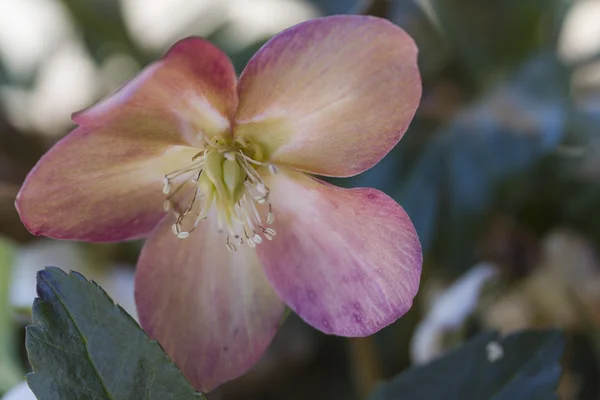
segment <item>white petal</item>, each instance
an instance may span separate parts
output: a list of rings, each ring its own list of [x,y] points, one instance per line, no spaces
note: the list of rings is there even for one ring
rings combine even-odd
[[[435,300],[426,316],[418,325],[412,338],[410,346],[411,358],[414,363],[425,363],[436,357],[443,351],[442,341],[443,333],[458,330],[477,306],[481,290],[486,283],[497,276],[498,270],[495,265],[488,263],[482,263],[475,266],[462,276],[455,282]]]

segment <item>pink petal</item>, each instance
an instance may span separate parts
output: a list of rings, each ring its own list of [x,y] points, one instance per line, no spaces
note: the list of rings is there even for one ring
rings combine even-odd
[[[373,17],[344,15],[314,19],[291,28],[275,36],[252,58],[241,76],[238,90],[240,102],[236,120],[236,133],[260,144],[274,163],[279,163],[316,174],[332,176],[351,176],[370,168],[392,149],[406,131],[419,103],[421,92],[421,82],[417,64],[417,49],[412,39],[400,28],[385,20]]]
[[[124,118],[138,120],[140,130],[153,132],[155,121],[169,121],[172,127],[163,134],[172,141],[183,140],[188,143],[197,144],[198,134],[201,132],[209,136],[229,130],[229,120],[237,106],[236,77],[234,67],[226,54],[210,43],[200,38],[193,37],[179,41],[158,61],[145,68],[136,78],[126,84],[112,96],[89,108],[73,115],[73,120],[84,127],[113,124],[113,129],[119,129],[118,124]]]
[[[273,291],[265,277],[254,251],[245,245],[236,252],[228,252],[225,243],[225,236],[219,233],[214,222],[210,220],[205,221],[187,239],[177,239],[171,231],[172,218],[166,218],[153,234],[142,251],[136,274],[136,300],[141,324],[162,346],[196,388],[208,391],[228,380],[238,377],[255,364],[271,341],[280,324],[285,306]]]
[[[233,67],[225,54],[208,42],[198,38],[189,38],[176,43],[162,59],[151,65],[112,96],[85,111],[75,114],[74,119],[81,127],[62,140],[45,155],[28,177],[17,199],[17,207],[24,223],[32,233],[56,238],[95,241],[115,241],[144,236],[152,230],[164,215],[162,185],[163,176],[188,164],[197,150],[183,146],[198,144],[202,135],[211,135],[229,130],[229,120],[237,104],[236,79]]]
[[[164,175],[189,163],[197,150],[190,147],[169,146],[158,141],[139,140],[134,126],[127,132],[102,129],[87,130],[79,127],[55,145],[49,152],[45,154],[28,176],[16,199],[16,207],[25,226],[35,235],[42,235],[55,238],[101,242],[114,241],[142,237],[149,233],[164,215],[163,206],[164,196],[162,189]]]
[[[277,233],[273,241],[258,245],[257,252],[269,280],[280,297],[301,317],[312,326],[326,333],[352,337],[369,335],[390,324],[408,311],[418,290],[422,260],[421,247],[415,230],[408,216],[398,204],[382,192],[370,188],[344,189],[329,185],[296,172],[283,172],[269,178],[268,184],[271,190],[271,200],[276,220],[274,226]]]

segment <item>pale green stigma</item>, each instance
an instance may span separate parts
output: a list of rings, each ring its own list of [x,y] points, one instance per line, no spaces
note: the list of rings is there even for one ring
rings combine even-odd
[[[274,216],[269,197],[269,190],[264,183],[258,170],[276,173],[275,165],[263,162],[261,148],[252,145],[242,138],[234,140],[227,136],[216,136],[207,140],[205,147],[193,157],[189,166],[165,175],[163,192],[166,196],[164,210],[172,212],[176,220],[172,227],[173,233],[181,239],[187,238],[210,213],[215,210],[219,230],[226,232],[226,247],[231,251],[236,251],[239,245],[246,244],[253,248],[265,239],[272,240],[276,233],[272,228],[265,228],[265,222],[268,226],[274,222]]]

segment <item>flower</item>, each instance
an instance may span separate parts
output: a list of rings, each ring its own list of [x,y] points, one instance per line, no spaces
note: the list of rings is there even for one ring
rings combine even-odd
[[[22,382],[14,387],[3,396],[1,400],[35,400],[37,399],[31,390],[26,382]]]
[[[46,154],[27,178],[15,202],[23,223],[34,234],[66,239],[102,242],[149,237],[140,255],[136,273],[136,301],[141,325],[155,338],[196,387],[206,391],[242,374],[259,359],[278,329],[287,305],[309,324],[326,333],[345,336],[368,336],[393,322],[409,309],[419,285],[422,256],[417,234],[406,212],[388,196],[371,188],[344,189],[329,185],[307,174],[342,177],[355,175],[375,165],[403,136],[419,104],[421,88],[416,45],[402,29],[382,19],[362,16],[334,16],[306,21],[275,36],[256,53],[238,79],[226,54],[200,38],[189,38],[176,43],[163,58],[149,66],[114,95],[72,117],[79,126]]]
[[[36,274],[42,267],[56,265],[65,271],[76,271],[82,274],[88,279],[93,280],[103,288],[111,297],[120,306],[136,320],[137,314],[134,300],[133,283],[134,279],[133,270],[130,266],[101,262],[95,257],[93,252],[89,251],[80,243],[43,239],[16,248],[12,269],[12,275],[10,293],[10,304],[17,309],[24,309],[31,310],[32,304],[37,295],[36,288]]]

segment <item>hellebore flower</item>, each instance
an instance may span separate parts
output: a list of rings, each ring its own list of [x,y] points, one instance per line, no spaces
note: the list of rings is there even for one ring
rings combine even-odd
[[[140,322],[198,389],[209,390],[243,373],[258,360],[279,328],[286,304],[311,326],[324,332],[344,336],[367,336],[395,321],[408,310],[418,289],[422,258],[418,237],[408,216],[396,202],[376,189],[340,189],[306,174],[342,177],[355,175],[373,166],[397,143],[406,130],[420,101],[421,87],[415,43],[402,29],[382,19],[360,16],[334,16],[307,21],[276,35],[253,56],[238,80],[228,56],[199,37],[182,40],[111,97],[72,117],[79,126],[50,150],[28,176],[15,202],[23,222],[32,233],[56,238],[100,242],[149,237],[139,259],[136,274],[136,299]]]

